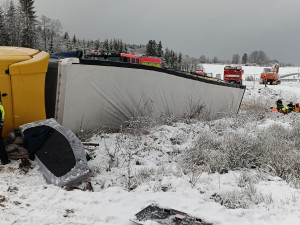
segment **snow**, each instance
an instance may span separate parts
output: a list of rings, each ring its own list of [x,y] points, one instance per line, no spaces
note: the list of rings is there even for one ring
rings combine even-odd
[[[68,191],[63,188],[45,183],[36,163],[32,162],[32,169],[26,174],[21,173],[18,167],[20,161],[14,161],[10,164],[0,167],[0,225],[65,224],[134,225],[130,220],[140,210],[152,203],[182,211],[211,223],[221,225],[265,225],[300,224],[300,190],[293,187],[281,178],[267,174],[261,174],[256,170],[245,171],[256,180],[253,184],[262,198],[261,202],[257,204],[251,204],[246,208],[229,209],[215,201],[214,197],[226,192],[239,193],[242,189],[240,183],[240,178],[245,172],[244,170],[230,171],[224,174],[203,172],[193,188],[190,182],[188,176],[183,173],[178,166],[180,159],[178,152],[188,150],[193,147],[198,135],[212,129],[219,129],[220,133],[225,132],[217,125],[226,123],[234,125],[231,119],[223,118],[211,122],[200,121],[193,123],[180,122],[167,125],[156,126],[141,136],[129,136],[119,133],[100,134],[92,137],[90,141],[99,143],[99,147],[91,147],[87,150],[93,157],[89,164],[93,171],[98,171],[89,179],[93,186],[94,192],[78,190]],[[287,105],[288,101],[300,102],[300,82],[284,82],[280,85],[263,87],[256,81],[243,81],[247,88],[243,100],[241,114],[244,106],[250,101],[262,102],[271,106],[275,106],[275,102],[279,97],[283,98],[283,103]],[[287,115],[268,113],[269,117],[258,122],[244,121],[255,129],[263,129],[272,125],[277,124],[290,128],[300,116],[294,113]],[[206,72],[222,73],[224,65],[204,65]],[[263,67],[243,67],[246,74],[259,74]],[[129,173],[133,183],[134,178],[138,181],[135,187],[129,191],[127,187]],[[298,72],[299,68],[281,68],[282,73]],[[242,126],[237,130],[248,135]],[[148,220],[145,224],[156,224]],[[256,179],[260,175],[264,179]],[[148,176],[149,172],[155,176]]]

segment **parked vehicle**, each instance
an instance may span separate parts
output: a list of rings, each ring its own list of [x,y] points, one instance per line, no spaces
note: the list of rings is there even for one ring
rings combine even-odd
[[[141,64],[151,66],[157,67],[161,68],[162,66],[162,60],[160,58],[147,56],[142,56],[141,59]]]
[[[278,76],[279,70],[279,65],[280,64],[276,63],[271,67],[273,68],[264,68],[264,69],[263,73],[261,73],[261,79],[260,83],[263,84],[264,82],[265,77],[268,83],[271,85],[277,85],[281,83],[281,81],[279,79],[279,74]]]
[[[242,84],[242,77],[243,71],[241,66],[225,66],[224,69],[224,81],[226,82],[233,83]]]

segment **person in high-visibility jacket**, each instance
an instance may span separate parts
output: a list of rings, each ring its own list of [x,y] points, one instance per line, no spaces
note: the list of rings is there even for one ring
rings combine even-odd
[[[300,112],[300,107],[298,102],[296,105],[295,103],[294,110],[296,112]]]
[[[282,107],[282,112],[285,114],[289,114],[289,107],[288,106],[283,108]]]
[[[266,75],[265,75],[263,79],[263,81],[265,85],[265,87],[267,87],[267,83],[268,81]]]
[[[0,124],[0,158],[3,165],[4,165],[10,162],[9,158],[8,160],[8,155],[6,151],[4,143],[2,137],[2,130],[5,117],[5,113],[4,108],[1,102],[0,103],[0,119],[1,117]]]

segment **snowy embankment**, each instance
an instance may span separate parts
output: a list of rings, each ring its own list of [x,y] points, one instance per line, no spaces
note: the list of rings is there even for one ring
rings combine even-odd
[[[293,158],[284,158],[288,155],[269,155],[277,157],[270,158],[275,164],[262,162],[258,151],[250,148],[258,143],[252,143],[257,134],[263,137],[261,145],[269,139],[267,132],[272,132],[274,126],[284,132],[275,133],[274,142],[282,148],[281,143],[293,146],[300,146],[298,142],[290,142],[296,135],[288,134],[289,140],[284,139],[289,130],[297,132],[296,125],[300,118],[300,114],[292,113],[288,115],[268,112],[268,108],[275,105],[276,98],[282,97],[285,105],[290,101],[300,102],[300,83],[284,83],[280,85],[264,87],[256,82],[244,82],[247,87],[239,115],[210,121],[187,119],[177,122],[151,127],[139,127],[139,136],[134,132],[100,133],[95,135],[89,140],[100,144],[100,146],[86,150],[92,159],[88,162],[94,174],[90,179],[94,192],[77,190],[69,191],[46,183],[35,162],[32,162],[32,169],[26,174],[21,174],[18,168],[19,162],[15,161],[8,165],[0,167],[0,225],[65,224],[85,224],[134,225],[130,220],[137,212],[151,203],[183,211],[213,224],[226,225],[265,225],[300,224],[300,183],[290,171],[275,171],[278,161],[293,163]],[[300,148],[289,149],[298,155]],[[239,154],[242,150],[247,155]],[[269,143],[272,148],[277,147]],[[241,158],[235,158],[235,154]],[[252,157],[252,161],[247,160]]]

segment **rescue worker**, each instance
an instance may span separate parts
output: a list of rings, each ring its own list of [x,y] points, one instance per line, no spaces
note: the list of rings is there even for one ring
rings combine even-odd
[[[267,87],[267,77],[265,75],[263,80],[264,80],[265,87]]]
[[[283,108],[282,107],[282,112],[285,114],[289,114],[289,107],[288,106]]]
[[[270,110],[271,108],[271,112],[278,112],[277,108],[271,107]]]
[[[287,105],[289,108],[289,112],[294,111],[294,106],[292,101]]]
[[[295,104],[294,108],[294,112],[300,112],[300,107],[298,102],[297,104]]]
[[[283,106],[282,99],[280,98],[276,101],[277,109],[279,109],[280,112],[282,108],[285,108]]]
[[[2,137],[2,131],[5,115],[4,107],[3,106],[0,100],[0,119],[1,117],[0,124],[0,158],[3,165],[7,164],[11,161],[8,159],[8,155],[6,151],[4,143]]]

